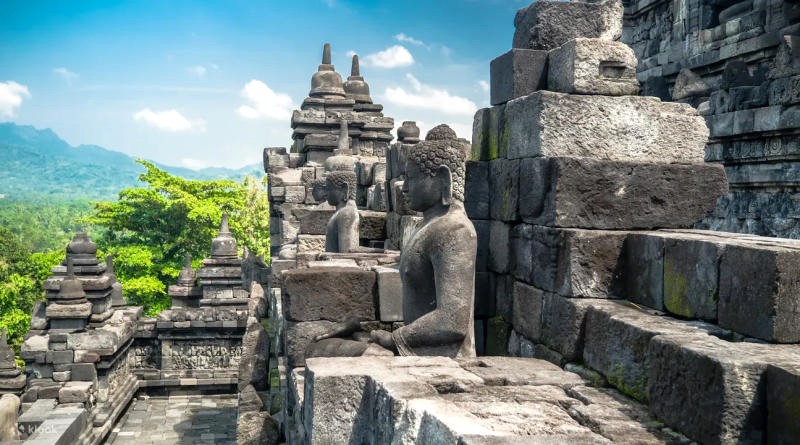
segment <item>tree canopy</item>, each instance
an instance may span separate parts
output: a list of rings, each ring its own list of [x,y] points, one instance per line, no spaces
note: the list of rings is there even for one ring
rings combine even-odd
[[[119,201],[94,203],[94,213],[83,220],[104,229],[95,240],[103,252],[115,255],[117,276],[123,285],[123,291],[130,303],[144,306],[146,313],[152,315],[169,306],[166,290],[167,284],[174,282],[181,268],[183,253],[191,253],[195,265],[210,253],[211,240],[216,235],[223,213],[229,213],[231,230],[239,242],[240,248],[245,246],[252,252],[269,261],[269,210],[267,197],[262,182],[249,177],[241,184],[228,180],[189,180],[174,176],[143,160],[136,160],[147,169],[139,178],[147,187],[125,189],[119,193]]]

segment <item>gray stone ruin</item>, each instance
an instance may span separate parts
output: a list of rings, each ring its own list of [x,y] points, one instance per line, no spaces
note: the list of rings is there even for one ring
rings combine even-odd
[[[323,50],[323,62],[312,77],[312,89],[299,110],[295,111],[292,118],[293,142],[291,148],[268,148],[264,150],[264,166],[269,178],[269,191],[271,203],[271,231],[273,267],[280,269],[292,268],[307,263],[326,250],[325,239],[328,222],[336,211],[333,205],[327,204],[327,177],[330,171],[349,170],[356,175],[356,184],[354,201],[359,213],[357,245],[362,247],[383,248],[385,237],[386,187],[386,154],[392,137],[393,119],[382,115],[383,106],[372,102],[368,85],[361,74],[357,56],[353,58],[351,74],[345,83],[330,62],[330,45],[326,44]]]
[[[471,144],[442,124],[421,139],[415,122],[403,122],[392,145],[393,122],[373,100],[355,56],[346,82],[334,69],[327,43],[308,96],[292,118],[292,147],[264,149],[271,209],[272,261],[270,267],[237,244],[224,217],[209,256],[196,271],[188,254],[176,282],[167,289],[173,306],[152,319],[125,303],[110,257],[102,265],[87,234],[78,233],[46,284],[46,301],[36,306],[21,352],[26,374],[17,369],[3,335],[0,345],[0,438],[20,406],[19,437],[36,444],[95,444],[119,439],[116,421],[136,421],[149,396],[236,394],[236,427],[237,443],[336,444],[340,443],[451,444],[522,443],[796,443],[800,433],[797,412],[800,400],[800,241],[755,235],[796,235],[792,151],[797,139],[798,13],[796,2],[654,1],[563,2],[539,0],[517,12],[511,50],[491,61],[490,106],[475,113]],[[133,415],[122,414],[138,393]],[[713,232],[708,227],[749,233]]]
[[[626,1],[624,30],[621,40],[631,46],[638,59],[637,73],[646,94],[694,105],[705,119],[711,133],[705,151],[705,161],[725,165],[730,189],[719,201],[714,212],[704,219],[702,227],[717,230],[800,239],[800,225],[797,212],[797,164],[800,154],[799,140],[796,134],[800,85],[800,37],[797,3],[792,1],[693,1],[682,3],[667,1]]]
[[[424,309],[420,318],[408,310],[416,305],[439,308],[442,283],[427,272],[416,273],[414,261],[435,256],[416,253],[426,234],[442,238],[449,230],[430,230],[424,209],[438,198],[414,190],[419,171],[409,159],[437,159],[431,144],[459,141],[443,127],[421,142],[412,122],[404,123],[387,155],[387,247],[401,250],[400,266],[366,269],[363,257],[348,266],[341,257],[328,256],[287,271],[273,268],[270,299],[276,323],[285,325],[276,348],[279,373],[285,376],[284,433],[292,443],[530,443],[564,441],[579,443],[789,443],[800,434],[788,406],[800,400],[800,345],[796,282],[800,245],[791,240],[697,230],[729,192],[725,167],[704,160],[710,130],[692,101],[670,102],[640,94],[641,60],[624,42],[622,3],[538,2],[517,12],[512,50],[491,62],[491,107],[477,111],[464,174],[464,209],[476,232],[475,274],[458,274],[451,286],[464,296],[473,293],[475,302],[438,320]],[[318,355],[345,355],[342,349],[321,354],[307,345],[332,333],[421,356],[410,343],[431,337],[431,357],[322,357]],[[474,338],[476,354],[455,352],[446,339]],[[475,329],[463,337],[454,336],[452,327],[466,315]],[[401,302],[402,316],[387,324],[391,298]],[[697,79],[687,74],[675,87],[698,92]],[[437,295],[437,301],[417,301],[415,295]],[[381,287],[381,280],[391,277],[395,285]],[[449,269],[458,269],[463,261],[451,260]]]

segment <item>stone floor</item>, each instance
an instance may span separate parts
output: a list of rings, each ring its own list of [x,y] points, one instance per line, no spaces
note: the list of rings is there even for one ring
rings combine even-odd
[[[182,396],[158,397],[140,396],[134,400],[106,441],[108,445],[185,444],[236,444],[237,399],[236,395],[180,395]]]

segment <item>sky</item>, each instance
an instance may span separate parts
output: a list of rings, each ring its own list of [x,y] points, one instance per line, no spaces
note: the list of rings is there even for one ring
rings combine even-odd
[[[349,75],[352,53],[360,55],[362,75],[369,84],[374,102],[384,104],[384,113],[399,125],[405,120],[417,121],[423,132],[442,122],[451,125],[460,137],[471,139],[472,118],[476,110],[489,105],[489,61],[512,48],[514,12],[530,2],[523,0],[411,0],[399,1],[309,0],[277,1],[271,0],[183,1],[158,0],[118,1],[2,0],[0,12],[0,120],[51,129],[72,145],[93,144],[174,166],[197,168],[212,166],[238,167],[260,162],[262,147],[291,146],[290,111],[297,109],[309,92],[311,77],[321,60],[323,42],[331,42],[333,64],[344,79]]]

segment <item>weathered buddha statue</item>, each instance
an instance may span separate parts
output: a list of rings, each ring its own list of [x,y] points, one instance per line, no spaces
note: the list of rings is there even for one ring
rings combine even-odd
[[[475,356],[473,321],[474,285],[477,240],[474,228],[463,207],[465,174],[465,150],[463,144],[449,127],[441,125],[429,131],[425,141],[411,147],[407,157],[404,189],[412,209],[423,213],[422,223],[401,253],[400,270],[403,287],[403,312],[405,325],[392,332],[377,330],[371,332],[371,339],[374,343],[369,352],[376,355],[378,346],[405,356],[418,355],[460,357]],[[352,341],[335,337],[348,337],[359,329],[358,320],[350,320],[333,326],[330,332],[317,337],[307,356],[324,356],[338,352],[365,350],[365,346],[353,349]]]
[[[454,357],[475,356],[473,317],[475,266],[477,243],[476,232],[463,207],[465,175],[465,153],[463,142],[459,141],[454,131],[444,124],[430,130],[424,141],[410,148],[407,157],[404,187],[411,209],[423,212],[423,221],[401,253],[400,270],[403,287],[403,313],[405,325],[391,333],[379,330],[372,332],[372,339],[385,348],[398,351],[400,355],[438,355]]]
[[[327,199],[328,203],[336,208],[336,211],[327,223],[326,236],[326,251],[342,253],[353,252],[359,249],[359,232],[360,216],[355,202],[356,186],[356,176],[353,171],[343,170],[329,172],[326,179]]]

